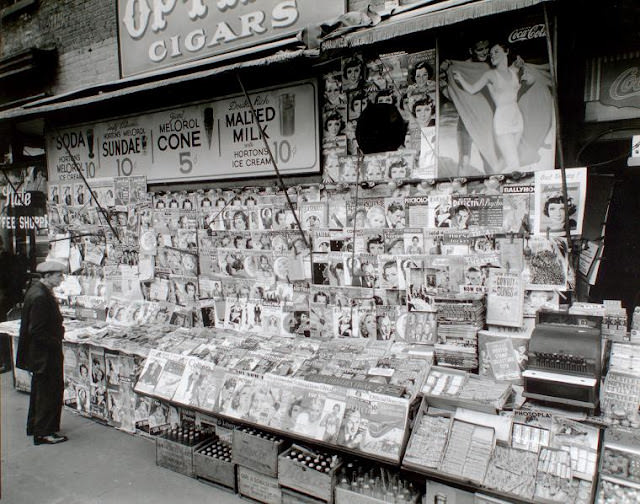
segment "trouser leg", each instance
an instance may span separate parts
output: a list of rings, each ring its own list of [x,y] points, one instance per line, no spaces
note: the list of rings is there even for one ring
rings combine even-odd
[[[60,430],[60,422],[63,399],[64,387],[62,369],[62,363],[54,362],[50,367],[45,374],[34,375],[32,382],[33,412],[30,407],[30,413],[32,420],[32,431],[33,435],[41,436],[51,434]]]
[[[35,375],[32,375],[30,391],[30,397],[28,414],[27,421],[27,435],[29,436],[33,435],[34,423],[34,419],[36,408],[36,402],[37,390],[36,390],[38,382],[36,379]]]

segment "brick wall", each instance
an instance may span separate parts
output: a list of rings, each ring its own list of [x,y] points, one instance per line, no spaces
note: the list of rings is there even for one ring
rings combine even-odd
[[[4,19],[0,30],[0,57],[6,57],[31,47],[46,48],[56,48],[58,52],[56,68],[52,79],[45,84],[45,90],[52,94],[59,94],[90,85],[111,81],[119,78],[117,47],[117,37],[116,0],[40,0],[37,6],[17,15]]]

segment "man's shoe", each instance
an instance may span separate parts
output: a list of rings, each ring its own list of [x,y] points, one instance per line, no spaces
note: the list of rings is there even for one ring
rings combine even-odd
[[[56,444],[64,442],[69,439],[65,436],[61,436],[55,433],[50,435],[42,436],[34,436],[34,445],[47,444]]]

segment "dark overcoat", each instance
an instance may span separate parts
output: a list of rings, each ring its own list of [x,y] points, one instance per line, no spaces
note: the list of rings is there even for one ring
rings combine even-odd
[[[57,302],[51,290],[39,281],[34,281],[27,293],[24,300],[16,360],[16,367],[38,374],[43,373],[47,370],[47,364],[52,359],[57,359],[62,353],[62,342],[64,335],[63,319]]]
[[[31,390],[27,423],[27,435],[46,436],[57,432],[60,428],[61,413],[63,402],[64,387],[62,342],[64,335],[63,319],[53,293],[39,281],[35,281],[27,292],[23,306],[16,365],[32,372]]]

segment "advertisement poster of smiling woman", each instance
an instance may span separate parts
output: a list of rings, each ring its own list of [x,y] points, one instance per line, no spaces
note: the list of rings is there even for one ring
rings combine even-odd
[[[571,237],[581,236],[584,217],[587,177],[587,168],[573,168],[566,170],[567,194],[566,202],[562,187],[562,170],[551,170],[535,173],[535,234],[555,236],[559,237],[566,236],[565,220],[568,220]]]
[[[504,23],[500,26],[476,24],[473,30],[456,32],[453,39],[441,41],[440,67],[439,152],[438,177],[485,175],[518,171],[537,171],[554,167],[555,137],[556,133],[544,20],[538,17],[522,17],[512,23]]]

